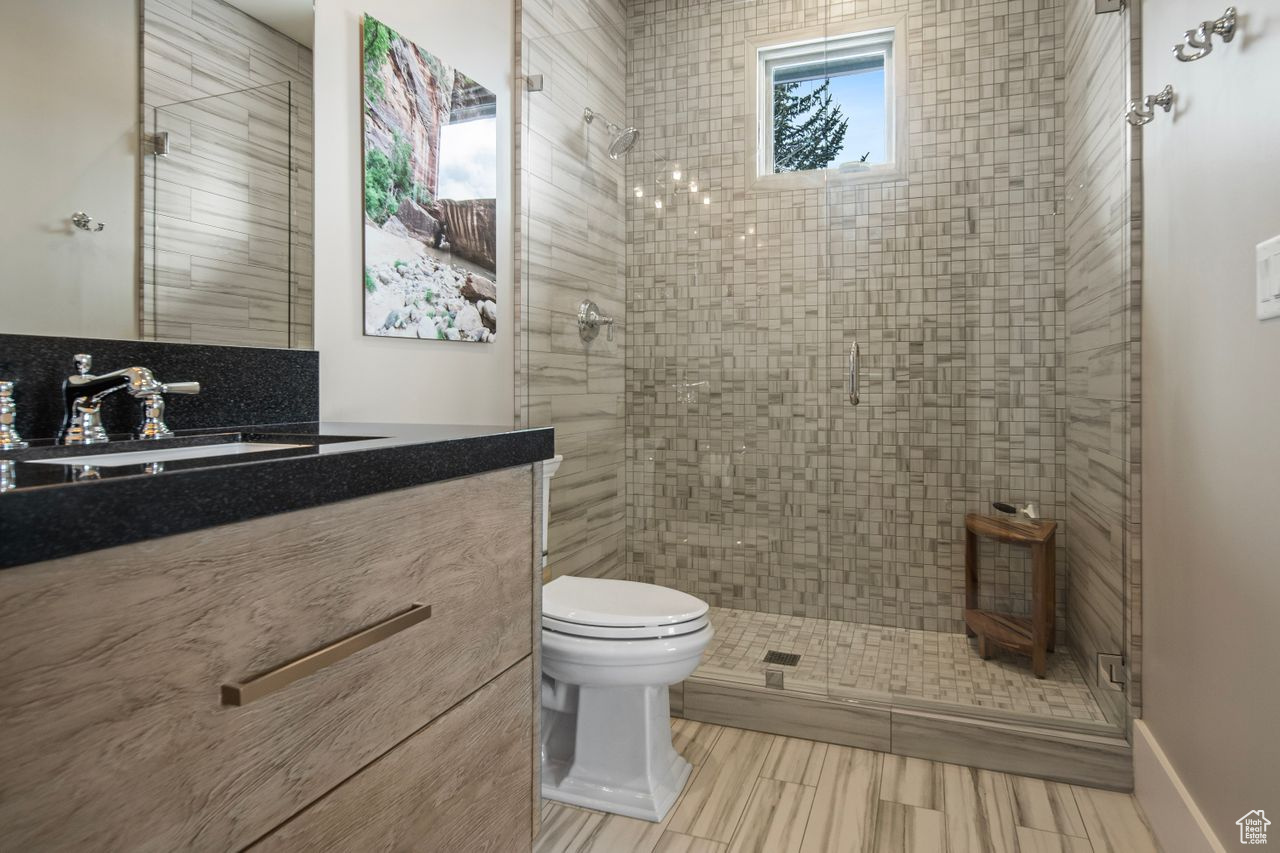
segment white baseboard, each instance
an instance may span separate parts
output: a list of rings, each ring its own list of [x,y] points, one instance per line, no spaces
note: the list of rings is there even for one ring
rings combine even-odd
[[[1202,853],[1207,850],[1213,853],[1226,853],[1225,848],[1215,835],[1198,806],[1176,772],[1145,722],[1140,719],[1133,722],[1133,750],[1136,797],[1164,853]]]

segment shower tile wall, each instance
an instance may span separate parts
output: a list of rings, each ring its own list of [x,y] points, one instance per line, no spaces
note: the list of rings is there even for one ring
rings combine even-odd
[[[312,347],[312,51],[220,0],[144,0],[142,4],[142,125],[151,131],[155,107],[204,98],[209,100],[165,111],[165,128],[170,129],[174,154],[165,160],[143,157],[142,289],[141,306],[143,337],[165,341]],[[290,139],[283,87],[219,98],[233,91],[291,81],[294,122]],[[292,337],[289,328],[289,293],[294,299]],[[286,157],[291,145],[295,172],[288,174]],[[158,167],[161,193],[153,192]],[[293,276],[289,281],[291,239]]]
[[[623,164],[607,157],[609,138],[601,121],[587,127],[582,112],[589,107],[610,121],[621,122],[625,111],[625,13],[622,3],[611,0],[524,0],[520,18],[521,69],[526,76],[541,75],[543,90],[527,93],[522,102],[520,142],[523,159],[520,216],[522,340],[518,348],[526,397],[518,402],[520,423],[555,426],[557,451],[565,458],[552,483],[549,537],[550,573],[621,578],[624,565],[625,464],[623,370],[627,323],[624,277]],[[577,308],[587,298],[617,321],[612,337],[603,329],[592,343],[582,342],[576,322]]]
[[[1063,182],[1064,0],[844,2],[642,0],[628,7],[628,112],[646,135],[628,164],[627,183],[645,196],[628,198],[628,557],[631,576],[689,590],[722,607],[943,631],[963,629],[963,516],[998,499],[1036,502],[1045,517],[1064,519],[1066,482]],[[910,141],[907,181],[820,190],[758,193],[747,189],[745,40],[770,32],[906,12]],[[985,551],[984,605],[1026,612],[1025,557],[1019,552]],[[863,404],[852,409],[841,392],[849,343],[856,338],[863,345]],[[670,174],[676,166],[713,197],[708,206],[671,191]],[[1063,629],[1068,565],[1060,558],[1059,628]]]
[[[1085,4],[1071,4],[1067,11],[1066,237],[1067,241],[1067,518],[1072,534],[1067,553],[1072,575],[1068,601],[1068,633],[1071,646],[1087,664],[1098,653],[1118,654],[1130,648],[1131,678],[1130,701],[1136,704],[1137,670],[1131,655],[1140,644],[1140,635],[1125,638],[1126,559],[1136,571],[1137,555],[1125,553],[1138,538],[1137,527],[1126,528],[1126,518],[1139,519],[1134,505],[1139,458],[1138,335],[1140,285],[1130,240],[1138,224],[1130,204],[1129,136],[1140,137],[1119,120],[1129,96],[1130,31],[1136,31],[1133,6],[1122,15],[1097,15]],[[1100,698],[1118,704],[1124,695],[1107,690]]]

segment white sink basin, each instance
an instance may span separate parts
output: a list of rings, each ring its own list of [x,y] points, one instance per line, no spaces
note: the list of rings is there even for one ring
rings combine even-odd
[[[253,442],[230,442],[218,444],[152,450],[112,453],[100,453],[54,458],[29,460],[34,463],[70,466],[82,466],[115,467],[167,462],[190,459],[228,456],[293,449],[310,446],[303,444]]]

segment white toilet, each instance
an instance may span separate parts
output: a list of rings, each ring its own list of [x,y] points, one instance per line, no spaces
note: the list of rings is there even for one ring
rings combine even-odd
[[[668,688],[693,673],[713,635],[705,602],[691,595],[655,585],[625,581],[564,576],[543,586],[542,621],[542,793],[545,798],[617,814],[655,821],[662,821],[686,783],[692,767],[672,748]]]

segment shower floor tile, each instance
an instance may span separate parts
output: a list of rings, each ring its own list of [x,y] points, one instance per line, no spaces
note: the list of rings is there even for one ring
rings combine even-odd
[[[1026,659],[1000,650],[988,661],[978,657],[973,641],[963,635],[850,623],[713,607],[710,614],[716,633],[694,677],[765,686],[765,668],[782,670],[787,691],[827,695],[840,696],[858,692],[872,692],[1078,721],[1106,722],[1106,717],[1092,695],[1084,677],[1068,649],[1061,645],[1050,656],[1045,680],[1032,675]],[[762,661],[769,650],[801,655],[797,666],[767,665]]]

